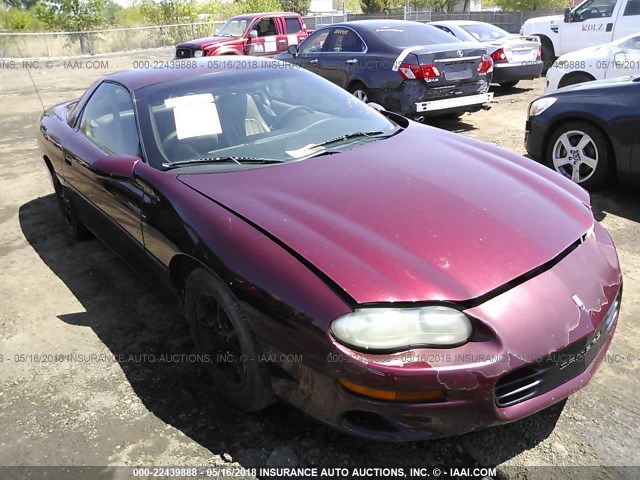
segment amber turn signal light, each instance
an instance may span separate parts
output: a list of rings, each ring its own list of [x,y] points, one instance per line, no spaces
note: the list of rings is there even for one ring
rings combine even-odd
[[[340,378],[338,381],[342,386],[351,392],[367,397],[379,400],[383,400],[401,402],[432,402],[442,400],[445,396],[445,390],[429,390],[416,392],[408,391],[398,391],[377,389],[361,385],[345,379]]]

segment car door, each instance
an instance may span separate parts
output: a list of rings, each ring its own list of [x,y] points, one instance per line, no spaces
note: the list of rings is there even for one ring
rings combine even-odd
[[[620,38],[629,35],[631,35],[640,31],[640,0],[628,0],[626,5],[622,14],[618,19],[614,27],[614,39]]]
[[[617,47],[613,47],[609,49],[609,57],[608,67],[605,71],[605,78],[615,78],[633,75],[640,75],[640,34],[628,39]]]
[[[620,6],[625,0],[588,0],[571,13],[570,23],[561,23],[561,52],[556,52],[556,54],[562,54],[575,51],[584,48],[599,45],[613,41],[613,30],[615,19],[618,17]]]
[[[341,26],[333,29],[332,33],[328,38],[324,49],[324,53],[320,56],[317,73],[341,87],[346,88],[350,80],[357,72],[358,68],[363,67],[363,58],[367,51],[367,47],[361,37],[355,30]]]
[[[257,34],[257,37],[251,39],[248,55],[266,56],[271,56],[278,53],[278,37],[279,33],[276,18],[268,16],[256,18],[250,30],[250,31],[255,30]]]
[[[293,63],[315,73],[318,73],[319,60],[324,54],[324,48],[328,37],[333,30],[333,28],[323,28],[316,31],[301,44],[298,49],[298,55],[290,60]]]
[[[301,18],[297,16],[289,16],[282,18],[285,26],[287,39],[287,45],[299,45],[304,38],[303,26],[301,22]]]
[[[130,92],[120,84],[108,81],[99,85],[86,104],[75,125],[75,132],[64,145],[63,175],[75,198],[82,221],[116,251],[126,257],[128,253],[135,254],[138,247],[142,250],[141,210],[144,194],[140,187],[132,180],[115,179],[100,173],[93,168],[97,160],[113,154],[122,154],[140,156],[140,144],[133,103]]]

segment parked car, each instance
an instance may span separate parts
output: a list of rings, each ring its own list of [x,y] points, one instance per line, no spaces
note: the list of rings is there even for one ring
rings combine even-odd
[[[341,431],[373,438],[411,440],[449,435],[513,421],[554,404],[588,384],[605,355],[615,329],[621,298],[621,273],[611,237],[593,218],[586,191],[527,158],[466,137],[416,123],[392,112],[379,112],[321,77],[273,60],[250,57],[239,66],[222,61],[209,67],[206,59],[184,61],[185,68],[118,72],[101,79],[79,99],[50,108],[41,118],[37,137],[69,230],[77,238],[89,229],[153,285],[180,298],[203,368],[209,369],[217,392],[237,408],[255,412],[279,398]]]
[[[514,87],[521,80],[534,79],[540,77],[543,66],[541,58],[540,41],[537,37],[526,37],[511,34],[505,30],[491,24],[483,22],[466,20],[453,20],[427,23],[448,33],[465,42],[479,42],[486,48],[494,63],[493,82],[508,88]]]
[[[547,16],[532,18],[525,21],[519,34],[530,36],[535,35],[541,38],[542,45],[542,59],[545,64],[545,71],[551,66],[557,57],[588,47],[604,44],[638,32],[638,27],[640,23],[640,0],[586,0],[576,6],[565,10],[564,15]]]
[[[329,80],[352,93],[361,100],[375,102],[389,110],[423,121],[426,116],[447,115],[456,117],[468,111],[478,111],[490,102],[494,94],[488,92],[493,67],[493,63],[485,48],[475,42],[459,42],[437,28],[419,23],[397,20],[365,20],[337,24],[319,29],[297,47],[292,46],[287,53],[280,54],[276,58],[303,67]]]
[[[176,46],[176,58],[179,59],[206,56],[231,55],[272,56],[287,50],[288,45],[296,45],[308,37],[309,33],[301,16],[293,12],[279,12],[275,13],[260,13],[239,15],[230,19],[211,37],[197,39],[181,43]]]
[[[624,181],[640,181],[640,83],[640,76],[596,81],[566,87],[537,99],[530,104],[526,126],[526,150],[531,156],[587,189],[599,188],[615,177]]]
[[[562,87],[595,80],[623,77],[623,76],[640,75],[640,32],[609,43],[595,47],[591,47],[561,56],[547,72],[545,93],[551,93]]]

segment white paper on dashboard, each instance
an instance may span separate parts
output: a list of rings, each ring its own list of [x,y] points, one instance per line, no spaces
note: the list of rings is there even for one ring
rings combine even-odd
[[[177,137],[179,140],[201,136],[213,135],[222,133],[222,129],[216,105],[215,106],[213,95],[209,93],[172,98],[165,100],[165,106],[173,109]]]

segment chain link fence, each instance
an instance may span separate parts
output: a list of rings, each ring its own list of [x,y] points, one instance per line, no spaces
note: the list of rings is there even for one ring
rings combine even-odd
[[[212,35],[223,22],[199,22],[194,23],[101,30],[81,32],[46,32],[30,33],[0,32],[0,58],[37,58],[91,55],[172,46],[183,41]],[[341,22],[366,19],[403,19],[426,22],[448,20],[474,20],[492,23],[512,33],[517,33],[526,19],[539,16],[562,13],[555,10],[530,12],[477,12],[447,13],[424,11],[394,14],[366,15],[361,14],[304,16],[307,28],[313,30],[319,26]]]

